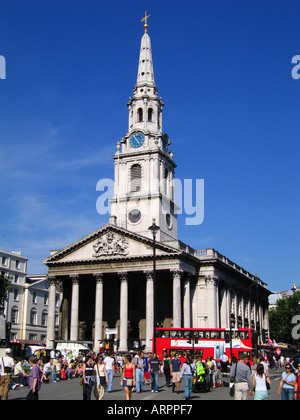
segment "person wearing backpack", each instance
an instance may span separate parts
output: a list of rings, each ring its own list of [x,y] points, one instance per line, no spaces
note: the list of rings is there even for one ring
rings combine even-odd
[[[163,363],[163,370],[165,375],[166,381],[166,385],[168,388],[171,384],[171,362],[170,358],[167,353],[165,353]]]

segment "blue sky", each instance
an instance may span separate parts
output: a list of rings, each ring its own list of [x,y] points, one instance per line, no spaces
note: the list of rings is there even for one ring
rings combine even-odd
[[[205,220],[200,226],[185,226],[184,215],[179,217],[179,238],[197,249],[214,248],[267,283],[271,290],[289,289],[293,283],[300,284],[298,265],[299,257],[299,203],[300,81],[291,77],[293,55],[300,55],[299,1],[257,0],[150,0],[111,1],[91,0],[7,0],[2,2],[0,21],[0,54],[6,58],[6,80],[0,80],[0,180],[1,202],[0,249],[20,251],[29,258],[28,273],[45,273],[46,268],[41,261],[49,255],[50,249],[62,248],[107,223],[108,217],[99,215],[96,210],[97,193],[96,184],[100,178],[113,178],[113,156],[116,142],[126,134],[128,127],[127,103],[136,82],[140,41],[143,34],[143,25],[140,21],[146,8],[151,15],[149,26],[153,56],[155,81],[165,104],[163,116],[163,129],[171,139],[177,165],[176,178],[205,179]]]

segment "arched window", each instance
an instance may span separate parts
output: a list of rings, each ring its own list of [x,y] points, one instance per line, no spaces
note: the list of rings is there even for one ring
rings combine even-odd
[[[11,310],[11,321],[13,324],[17,324],[19,321],[19,312],[17,307],[13,307]]]
[[[154,109],[150,108],[148,110],[148,122],[152,122],[153,110]]]
[[[143,122],[143,110],[144,109],[140,108],[138,110],[138,122]]]
[[[138,164],[134,164],[131,168],[130,179],[131,189],[130,187],[131,192],[139,192],[141,189],[141,166]]]

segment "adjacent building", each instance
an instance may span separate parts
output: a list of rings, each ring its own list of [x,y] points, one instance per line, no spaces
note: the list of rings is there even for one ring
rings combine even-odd
[[[46,342],[48,315],[49,283],[47,275],[39,275],[27,276],[27,265],[28,259],[19,252],[8,252],[0,250],[0,270],[2,275],[10,277],[11,281],[11,288],[4,306],[1,308],[0,325],[1,340],[20,341],[20,340],[31,341]],[[59,289],[56,294],[55,308],[56,312],[55,317],[55,331],[58,332],[59,318],[60,294]]]

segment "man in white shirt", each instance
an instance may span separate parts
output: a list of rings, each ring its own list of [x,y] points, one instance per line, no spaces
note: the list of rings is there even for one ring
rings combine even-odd
[[[0,383],[0,399],[3,398],[3,400],[7,400],[10,387],[11,380],[11,376],[13,372],[14,365],[14,361],[13,360],[10,356],[11,351],[10,349],[6,349],[6,356],[1,358],[0,359],[1,376]]]
[[[44,373],[46,377],[46,379],[49,374],[51,377],[51,381],[54,383],[58,382],[58,378],[57,378],[55,373],[54,370],[53,365],[53,361],[54,360],[50,359],[50,362],[45,365],[43,369]]]
[[[112,386],[114,371],[113,371],[115,360],[111,351],[108,355],[105,359],[104,362],[106,366],[106,370],[108,377],[109,381],[108,388],[108,392],[111,392],[112,390]]]

